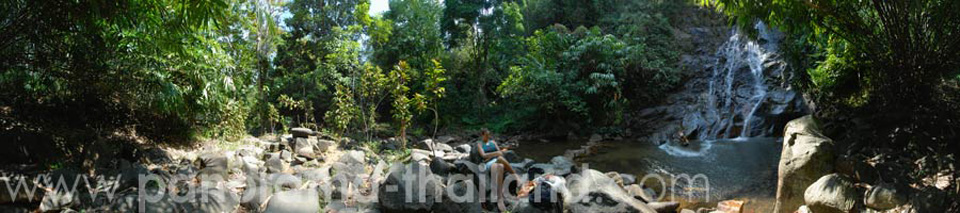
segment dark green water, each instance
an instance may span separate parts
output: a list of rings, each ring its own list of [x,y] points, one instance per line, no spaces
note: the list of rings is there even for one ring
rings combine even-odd
[[[635,142],[625,141],[604,143],[596,154],[577,160],[584,166],[604,172],[613,171],[637,176],[639,182],[645,175],[659,176],[662,183],[655,178],[648,178],[646,183],[659,192],[666,187],[664,200],[682,201],[685,207],[712,207],[719,201],[731,199],[746,200],[746,212],[772,212],[772,202],[774,198],[777,178],[777,168],[781,147],[780,141],[776,138],[749,138],[742,139],[719,140],[710,142],[695,142],[687,147],[680,147],[664,145],[660,146],[647,142]],[[539,162],[544,162],[557,155],[562,155],[564,150],[578,148],[583,142],[562,141],[545,143],[539,142],[522,143],[516,150],[521,156],[529,157]],[[686,180],[672,178],[682,174],[701,177],[689,185]],[[708,188],[704,182],[709,182]]]

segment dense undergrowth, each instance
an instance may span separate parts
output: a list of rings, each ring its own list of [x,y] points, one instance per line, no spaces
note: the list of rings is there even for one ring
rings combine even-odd
[[[624,111],[656,102],[681,79],[678,63],[679,48],[671,31],[681,8],[694,6],[682,1],[637,1],[615,0],[593,1],[557,0],[501,1],[471,0],[447,1],[421,0],[392,0],[386,13],[369,15],[370,2],[363,0],[320,0],[276,1],[249,0],[181,1],[14,1],[0,2],[0,46],[0,133],[12,146],[4,151],[3,162],[39,162],[43,164],[65,161],[76,164],[110,149],[131,149],[146,144],[170,144],[189,145],[202,139],[235,140],[246,134],[280,133],[291,127],[303,126],[360,138],[415,135],[429,136],[441,131],[487,127],[497,132],[568,129],[584,131],[620,125]]]

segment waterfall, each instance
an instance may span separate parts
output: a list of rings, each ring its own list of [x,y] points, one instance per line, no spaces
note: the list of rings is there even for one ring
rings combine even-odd
[[[764,121],[756,115],[767,98],[768,90],[767,80],[770,73],[780,74],[784,66],[773,66],[780,63],[775,56],[779,36],[776,32],[769,30],[762,23],[758,23],[756,27],[759,33],[759,38],[763,43],[751,39],[744,35],[738,30],[734,30],[731,36],[716,52],[717,59],[712,68],[712,74],[708,80],[708,88],[701,103],[702,111],[697,120],[702,122],[699,126],[697,138],[701,140],[709,140],[725,138],[741,138],[757,136],[763,136],[762,128],[756,136],[758,126]]]

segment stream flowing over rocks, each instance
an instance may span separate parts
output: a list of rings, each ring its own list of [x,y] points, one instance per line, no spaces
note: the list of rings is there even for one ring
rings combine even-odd
[[[471,157],[477,154],[472,148],[473,141],[446,140],[442,143],[430,139],[419,142],[432,150],[412,149],[409,156],[397,162],[386,163],[376,154],[389,150],[345,150],[340,147],[346,140],[339,142],[328,137],[298,129],[296,135],[286,135],[277,140],[250,137],[234,147],[225,148],[213,145],[196,150],[159,149],[154,157],[165,159],[160,161],[143,159],[133,162],[119,160],[116,168],[99,170],[104,174],[83,174],[68,170],[54,170],[49,177],[65,177],[68,185],[89,180],[93,188],[85,189],[86,183],[78,183],[81,190],[58,190],[56,181],[41,181],[31,186],[31,177],[24,176],[25,187],[37,187],[36,194],[5,193],[0,206],[11,209],[3,212],[32,211],[38,203],[40,212],[347,212],[497,212],[490,174]],[[657,202],[650,191],[637,186],[635,176],[582,168],[565,156],[556,156],[548,162],[537,162],[512,152],[505,152],[504,156],[518,173],[519,180],[509,175],[506,185],[510,192],[505,195],[508,209],[512,212],[676,212],[680,204],[673,202]],[[517,198],[515,192],[527,182],[550,174],[562,184],[543,194],[535,190],[530,196]],[[538,202],[550,202],[551,198],[558,210],[546,208]],[[3,182],[16,184],[21,179],[7,178]],[[546,201],[527,199],[533,197],[548,196]]]

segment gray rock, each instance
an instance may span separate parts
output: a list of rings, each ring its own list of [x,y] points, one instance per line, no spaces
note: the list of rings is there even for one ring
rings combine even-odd
[[[536,162],[533,160],[528,158],[521,161],[523,162],[517,163],[512,163],[510,164],[511,166],[517,173],[522,174],[526,174],[529,169]]]
[[[453,150],[453,149],[450,145],[443,143],[436,143],[434,148],[438,151],[448,152],[452,152]]]
[[[426,150],[416,149],[411,149],[411,155],[410,153],[411,161],[416,162],[421,162],[426,163],[430,162],[431,154],[430,152]]]
[[[655,213],[655,210],[628,194],[611,179],[602,173],[591,169],[577,174],[571,175],[567,178],[568,181],[566,186],[569,190],[569,196],[566,196],[565,202],[572,212],[634,212]]]
[[[321,212],[319,194],[317,190],[307,189],[303,189],[301,190],[297,190],[280,192],[274,195],[268,202],[264,211],[266,213],[289,213],[312,212]]]
[[[575,169],[574,163],[569,159],[565,157],[561,156],[556,156],[551,159],[551,164],[555,165],[554,166],[555,172],[556,175],[565,176],[572,173],[577,172]]]
[[[478,196],[476,196],[476,189],[469,185],[474,185],[472,181],[458,181],[447,186],[442,196],[442,201],[434,206],[432,210],[434,212],[449,212],[472,213],[481,213],[483,209]],[[473,188],[473,192],[469,190]]]
[[[290,132],[293,136],[294,137],[299,137],[304,138],[314,135],[314,131],[310,129],[306,128],[301,128],[297,127],[299,128],[292,128],[291,127]]]
[[[430,211],[437,202],[442,199],[442,191],[443,187],[440,181],[431,173],[429,169],[418,163],[410,163],[405,165],[401,164],[393,164],[389,170],[387,177],[381,185],[378,191],[378,197],[382,210],[390,212],[411,212],[415,211],[422,212]],[[411,180],[403,179],[408,176]],[[407,194],[410,196],[408,200]]]
[[[212,151],[203,153],[198,156],[198,160],[200,163],[200,169],[199,174],[202,181],[217,182],[224,181],[227,176],[227,173],[230,163],[229,159],[224,152],[216,151]]]
[[[455,147],[454,150],[461,153],[471,153],[471,151],[473,147],[469,144],[462,144]]]
[[[366,174],[365,155],[362,151],[352,150],[343,153],[338,161],[333,163],[331,166],[331,170],[335,180],[333,183],[337,189],[345,189],[347,188],[342,181],[353,182],[359,185],[358,179]],[[337,196],[341,193],[335,193]]]
[[[609,172],[605,173],[605,175],[614,180],[616,184],[622,188],[623,186],[624,188],[624,184],[625,184],[622,177],[621,177],[619,173],[615,172]]]
[[[536,163],[534,164],[529,166],[528,170],[534,168],[542,170],[544,173],[542,174],[551,174],[558,175],[560,174],[557,174],[555,167],[553,164],[543,163]],[[559,175],[562,176],[564,176],[563,175]]]
[[[304,180],[311,181],[315,182],[315,183],[323,181],[329,181],[331,177],[330,172],[330,167],[323,167],[321,168],[316,168],[308,169],[300,173],[299,172],[300,177]]]
[[[626,174],[622,173],[620,175],[623,181],[623,184],[628,185],[636,183],[636,176],[630,174]]]
[[[454,166],[453,164],[447,162],[440,158],[433,158],[430,163],[430,168],[433,173],[438,175],[445,176],[450,173]]]
[[[805,190],[804,197],[805,204],[814,212],[820,213],[841,212],[854,212],[859,205],[858,202],[864,200],[860,197],[864,194],[859,192],[854,183],[843,177],[837,174],[830,174],[822,177],[812,184]]]
[[[248,175],[258,174],[260,171],[260,167],[261,161],[254,157],[249,156],[245,156],[240,158],[241,164],[241,171]]]
[[[201,186],[199,188],[189,191],[187,196],[193,199],[195,199],[181,205],[185,212],[213,213],[226,212],[234,212],[240,204],[239,197],[232,192],[216,187]]]
[[[280,159],[286,162],[290,162],[294,160],[292,152],[291,152],[287,150],[281,150],[280,155]]]
[[[117,212],[132,213],[136,212],[147,213],[183,212],[181,208],[166,194],[156,200],[156,202],[147,202],[152,200],[145,199],[141,207],[138,192],[134,191],[125,193],[121,194],[116,197],[111,205],[110,210],[112,212]],[[154,188],[144,193],[147,194],[154,194],[157,192]],[[142,207],[144,211],[139,210]]]
[[[317,143],[317,140],[312,138],[297,138],[293,146],[293,149],[298,156],[304,157],[308,159],[316,159],[317,157],[315,150],[315,147]]]
[[[789,213],[797,209],[803,202],[803,195],[806,188],[822,176],[831,173],[834,167],[833,162],[834,157],[832,149],[834,142],[822,134],[819,126],[813,116],[806,116],[789,122],[786,126],[782,151],[779,166],[776,201],[774,213]]]
[[[676,202],[651,202],[646,204],[653,209],[658,213],[671,213],[676,212],[680,205],[680,203]]]
[[[502,157],[510,163],[519,163],[523,161],[523,159],[512,150],[502,151]]]
[[[255,210],[259,211],[261,206],[267,202],[267,201],[273,193],[274,189],[274,185],[265,177],[261,176],[249,176],[246,181],[246,188],[243,192],[241,199],[242,203],[240,204],[248,209]]]
[[[907,198],[902,193],[898,193],[896,189],[890,186],[884,185],[878,185],[874,186],[867,191],[864,197],[864,202],[865,206],[875,210],[882,211],[888,210],[904,204],[907,202]]]
[[[325,152],[329,150],[330,148],[335,146],[336,144],[336,142],[331,140],[321,139],[317,141],[316,147],[316,151],[319,152]]]
[[[624,189],[627,193],[635,198],[645,202],[653,202],[657,201],[657,197],[655,191],[654,193],[652,189],[642,187],[642,186],[635,184],[632,184],[625,186]]]
[[[267,173],[281,173],[285,171],[289,168],[289,164],[280,159],[278,155],[273,157],[266,160],[265,165],[267,169]]]

